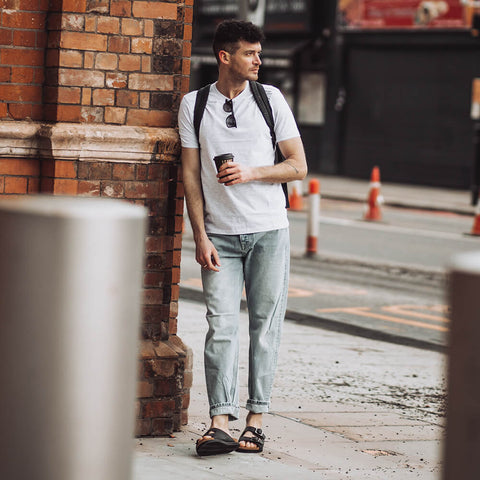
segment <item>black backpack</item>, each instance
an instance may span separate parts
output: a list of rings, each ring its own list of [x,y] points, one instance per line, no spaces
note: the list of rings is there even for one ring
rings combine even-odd
[[[263,85],[255,81],[249,81],[252,92],[256,102],[269,128],[273,147],[275,151],[275,164],[285,160],[276,141],[276,137],[274,129],[274,122],[272,109],[264,88]],[[199,134],[200,126],[209,95],[210,85],[207,85],[198,90],[194,110],[194,117],[193,122],[196,136],[199,143]],[[286,208],[289,208],[289,204],[287,184],[282,182],[282,187],[285,195],[286,203]]]

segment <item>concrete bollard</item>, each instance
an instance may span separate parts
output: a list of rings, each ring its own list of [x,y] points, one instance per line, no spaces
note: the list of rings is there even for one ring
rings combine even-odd
[[[478,346],[480,342],[480,251],[458,255],[453,259],[450,270],[449,292],[451,311],[451,328],[449,346],[447,431],[445,446],[445,463],[443,480],[473,479],[480,478],[480,464],[478,460],[480,449],[480,358]]]
[[[317,248],[319,228],[320,200],[320,183],[318,179],[312,179],[309,183],[309,205],[308,210],[307,231],[306,254],[308,256],[314,256],[317,252]]]
[[[39,196],[23,196],[17,200],[0,201],[0,386],[0,478],[23,480],[126,480],[130,478],[135,412],[136,377],[146,214],[146,209],[117,200]]]

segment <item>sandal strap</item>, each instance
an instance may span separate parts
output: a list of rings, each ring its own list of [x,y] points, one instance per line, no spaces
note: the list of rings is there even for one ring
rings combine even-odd
[[[266,437],[262,430],[263,429],[258,428],[258,429],[252,426],[247,426],[244,430],[240,438],[239,437],[239,442],[241,441],[253,443],[257,445],[258,446],[263,446]],[[245,436],[246,431],[247,432],[251,432],[255,436]]]

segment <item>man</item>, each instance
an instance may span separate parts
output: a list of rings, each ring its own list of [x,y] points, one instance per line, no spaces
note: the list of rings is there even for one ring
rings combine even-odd
[[[210,406],[211,428],[197,441],[197,454],[204,455],[232,452],[262,452],[265,436],[262,431],[262,414],[268,411],[287,297],[289,261],[289,238],[285,199],[281,183],[305,178],[307,168],[303,146],[292,113],[279,90],[271,86],[264,86],[273,111],[276,139],[286,160],[276,164],[270,131],[252,93],[249,81],[256,81],[261,63],[262,30],[250,23],[232,20],[221,23],[216,30],[213,47],[218,63],[218,81],[211,85],[197,140],[193,120],[197,92],[191,92],[183,98],[179,113],[179,126],[182,145],[183,176],[187,206],[196,245],[196,261],[202,266],[202,280],[209,327],[205,343],[205,375]],[[237,442],[229,433],[229,421],[239,418],[238,371],[238,325],[241,296],[245,284],[249,317],[250,350],[246,428]],[[213,157],[232,152],[233,160],[223,164],[217,172]]]

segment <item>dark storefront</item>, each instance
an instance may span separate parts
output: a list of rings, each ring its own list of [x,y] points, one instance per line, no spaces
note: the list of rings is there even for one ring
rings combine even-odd
[[[424,2],[417,0],[366,0],[345,2],[349,6],[338,33],[341,52],[338,59],[341,76],[338,88],[344,90],[345,107],[329,116],[338,123],[338,131],[335,163],[339,174],[367,179],[374,164],[380,166],[383,179],[387,181],[462,188],[467,188],[471,185],[474,159],[473,124],[470,114],[473,78],[480,76],[480,39],[472,36],[465,10],[459,0]],[[363,9],[351,11],[362,3]],[[426,7],[438,9],[426,11]]]

